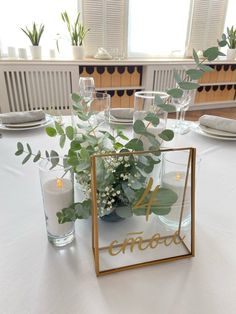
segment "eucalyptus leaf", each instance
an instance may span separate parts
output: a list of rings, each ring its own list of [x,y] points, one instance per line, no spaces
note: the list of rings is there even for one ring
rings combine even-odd
[[[66,129],[66,135],[69,139],[70,140],[72,141],[74,137],[74,130],[72,126],[67,126]]]
[[[158,106],[165,104],[164,103],[162,98],[157,94],[156,93],[154,100],[154,104]]]
[[[143,135],[149,140],[150,144],[150,146],[154,146],[156,150],[157,149],[160,147],[160,143],[153,134],[147,132]]]
[[[24,148],[22,143],[21,142],[17,142],[17,149],[18,151],[22,151],[23,153]]]
[[[63,148],[65,144],[66,139],[66,135],[64,134],[63,133],[60,137],[60,142],[59,143],[61,148]]]
[[[116,213],[119,217],[124,218],[128,218],[133,216],[132,207],[131,209],[130,205],[125,205],[116,207],[115,208]]]
[[[133,125],[133,129],[135,133],[139,134],[143,134],[146,130],[145,123],[144,125],[143,121],[139,120],[136,120]]]
[[[161,131],[163,132],[159,134],[159,137],[166,141],[170,141],[172,140],[174,136],[174,132],[171,130],[167,129],[163,131]]]
[[[59,156],[57,152],[53,150],[51,150],[50,153],[50,159],[52,166],[50,169],[54,168],[59,162]]]
[[[182,80],[179,74],[175,68],[174,71],[174,77],[177,83],[181,82]]]
[[[225,40],[223,40],[219,41],[218,39],[218,45],[221,47],[225,47],[227,45],[227,41]]]
[[[79,150],[81,147],[81,145],[79,141],[78,140],[78,139],[71,141],[70,148],[75,151]]]
[[[203,71],[194,69],[190,69],[186,71],[186,72],[192,80],[197,80],[201,78],[203,74]]]
[[[193,90],[199,87],[200,85],[196,83],[192,82],[189,82],[183,81],[178,83],[180,88],[184,90]]]
[[[56,121],[53,123],[55,124],[55,128],[58,134],[60,135],[64,135],[64,131],[60,124]]]
[[[175,112],[176,111],[176,107],[173,105],[167,104],[162,105],[158,106],[164,111],[169,112]]]
[[[80,156],[82,160],[88,160],[89,158],[89,154],[87,150],[88,149],[86,149],[82,147],[80,151]]]
[[[42,152],[38,151],[37,155],[34,157],[33,162],[37,162],[40,158],[41,157],[41,153]]]
[[[183,90],[182,90],[179,88],[175,88],[167,90],[167,94],[175,98],[181,98],[183,94]]]
[[[203,50],[203,55],[206,59],[207,58],[208,61],[212,61],[216,59],[218,56],[219,51],[218,47],[212,47],[210,48],[209,48],[204,51]]]
[[[146,215],[146,208],[142,207],[140,208],[133,208],[133,213],[138,216],[141,216]]]
[[[135,199],[135,194],[134,190],[130,188],[127,184],[128,183],[124,183],[123,181],[122,186],[122,188],[125,194],[125,195],[131,204],[132,203],[133,203]]]
[[[23,159],[22,164],[22,165],[26,163],[30,158],[31,157],[31,153],[30,153]]]
[[[51,127],[46,127],[46,129],[45,129],[48,136],[53,137],[55,137],[57,134],[57,132],[55,128]]]
[[[198,67],[203,71],[206,72],[211,72],[215,70],[211,67],[207,65],[201,64],[200,63]]]
[[[144,119],[145,120],[151,122],[151,123],[155,128],[159,123],[160,121],[157,115],[158,114],[156,114],[152,112],[148,112]],[[136,122],[139,121],[138,119]]]
[[[115,142],[113,145],[113,146],[115,150],[119,150],[125,146],[119,142]]]
[[[74,167],[78,166],[80,163],[80,161],[79,161],[77,156],[76,155],[72,155],[70,156],[69,156],[68,160],[68,164]],[[82,170],[78,170],[78,172],[80,171]],[[77,172],[77,169],[76,170]]]
[[[196,51],[195,50],[194,48],[193,51],[193,56],[194,60],[197,65],[200,63],[199,58]]]
[[[131,139],[125,146],[126,148],[136,151],[141,151],[145,148],[143,148],[143,143],[140,139],[134,138],[135,139]]]
[[[77,172],[81,172],[85,170],[90,168],[90,162],[89,160],[87,161],[79,161],[78,165],[76,166],[76,170]]]
[[[77,103],[81,101],[82,99],[83,98],[79,95],[75,93],[72,93],[71,97],[73,101]]]

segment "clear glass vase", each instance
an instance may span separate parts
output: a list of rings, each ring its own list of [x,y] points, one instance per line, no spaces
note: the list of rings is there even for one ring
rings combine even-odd
[[[44,208],[45,218],[48,238],[49,242],[58,247],[64,246],[70,243],[74,240],[74,222],[67,222],[60,225],[58,221],[57,213],[63,209],[69,207],[74,201],[74,185],[73,174],[70,169],[65,167],[65,158],[59,158],[59,161],[56,166],[52,166],[56,164],[56,158],[50,158],[48,159],[44,159],[40,162],[39,167],[39,172]]]
[[[168,99],[169,95],[163,92],[147,91],[141,91],[135,93],[134,106],[134,117],[133,122],[135,123],[136,120],[140,120],[143,121],[146,127],[147,131],[155,136],[157,140],[161,143],[162,141],[158,136],[166,127],[168,113],[164,111],[159,107],[155,103],[155,97],[158,96],[164,101]],[[159,119],[159,122],[157,126],[153,126],[150,122],[146,121],[145,118],[148,112],[154,113]],[[142,140],[144,145],[144,150],[148,150],[151,145],[148,139],[142,136]],[[134,137],[138,138],[141,136],[135,133],[134,132]]]

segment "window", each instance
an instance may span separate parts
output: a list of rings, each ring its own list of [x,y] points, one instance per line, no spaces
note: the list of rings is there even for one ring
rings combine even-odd
[[[102,47],[112,54],[113,54],[114,49],[118,49],[120,51],[125,52],[127,38],[126,34],[127,14],[127,6],[128,0],[83,0],[82,3],[83,21],[86,27],[91,29],[87,36],[85,41],[86,47],[86,55],[92,57],[96,53],[98,48]]]
[[[227,14],[226,15],[224,31],[226,31],[226,28],[229,27],[233,26],[236,27],[236,21],[235,17],[236,7],[236,1],[234,0],[228,0]]]
[[[152,57],[183,56],[185,52],[186,40],[191,0],[183,0],[179,1],[167,0],[129,0],[128,37],[128,55],[131,57],[143,56],[148,57]]]
[[[26,26],[31,27],[34,21],[38,24],[45,24],[45,29],[40,43],[43,47],[43,54],[48,56],[48,50],[51,48],[56,48],[56,34],[59,33],[63,35],[67,33],[66,27],[63,22],[60,15],[62,11],[67,11],[69,15],[76,15],[77,9],[77,0],[42,0],[38,1],[26,0],[8,0],[4,1],[4,5],[0,11],[0,41],[2,45],[3,52],[7,52],[7,47],[12,46],[18,48],[30,47],[30,41],[20,29]],[[70,45],[67,39],[60,41],[62,49],[63,50]]]

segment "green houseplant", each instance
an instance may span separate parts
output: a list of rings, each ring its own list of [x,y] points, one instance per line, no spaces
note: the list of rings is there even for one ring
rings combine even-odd
[[[84,54],[84,50],[83,43],[86,35],[89,31],[91,29],[86,29],[86,27],[81,23],[80,22],[80,12],[78,12],[77,16],[74,22],[71,22],[71,20],[66,11],[65,11],[61,13],[61,17],[63,21],[66,25],[67,29],[68,30],[71,42],[73,55],[75,59],[83,58]]]
[[[227,27],[227,32],[222,34],[221,40],[219,41],[218,42],[221,47],[227,46],[228,47],[227,54],[227,59],[230,60],[234,60],[236,56],[236,28],[233,27],[235,26],[231,26],[231,28]]]
[[[74,127],[70,125],[64,128],[55,122],[54,127],[49,127],[45,129],[49,137],[58,137],[59,141],[60,147],[64,147],[66,141],[70,142],[69,148],[65,155],[67,158],[67,166],[71,167],[77,177],[78,182],[87,195],[84,200],[74,203],[57,213],[59,223],[61,223],[88,218],[91,214],[91,196],[90,157],[99,153],[120,152],[124,155],[117,158],[110,156],[106,156],[97,163],[97,171],[98,175],[97,179],[100,183],[97,189],[97,198],[100,204],[99,209],[99,215],[102,217],[113,214],[113,218],[125,218],[134,215],[146,215],[146,208],[129,206],[130,203],[135,205],[135,201],[144,191],[146,184],[146,178],[160,162],[160,142],[155,136],[147,131],[147,125],[157,126],[159,122],[157,116],[149,111],[143,121],[137,119],[133,126],[134,131],[139,137],[130,139],[119,129],[113,134],[107,131],[99,130],[99,125],[90,124],[90,120],[93,113],[87,110],[87,103],[78,94],[73,94],[72,98],[74,102],[73,107],[81,123],[76,126],[82,131],[78,134]],[[209,48],[203,52],[204,59],[200,61],[195,50],[193,52],[195,67],[186,71],[186,77],[182,80],[175,72],[176,87],[167,91],[171,97],[180,98],[185,90],[192,90],[198,88],[199,85],[194,81],[200,78],[205,72],[212,71],[212,68],[202,63],[212,61],[222,54],[217,46]],[[29,160],[33,158],[33,162],[36,162],[43,158],[50,159],[52,157],[53,162],[52,167],[59,163],[59,154],[53,150],[44,154],[40,151],[33,153],[29,144],[25,145],[18,141],[16,155],[19,156],[26,153],[26,155],[22,162],[24,164]],[[176,196],[174,192],[170,190],[166,189],[159,191],[159,204],[154,206],[150,209],[152,214],[161,215],[167,215],[171,209],[171,205],[176,202]],[[127,152],[138,151],[143,151],[143,138],[147,138],[150,143],[150,153],[140,159],[128,155]],[[168,111],[173,110],[173,107],[157,96],[155,99],[155,105],[163,110]],[[167,141],[171,140],[174,135],[172,130],[165,129],[158,135],[162,140]],[[152,195],[148,194],[145,196],[149,199]],[[162,204],[169,204],[163,208]]]
[[[42,23],[38,28],[35,22],[33,22],[32,29],[29,29],[26,25],[25,29],[23,28],[20,29],[26,34],[26,36],[29,38],[32,45],[33,46],[30,46],[32,57],[34,59],[41,59],[41,46],[39,46],[40,41],[43,33],[44,31],[44,26]]]

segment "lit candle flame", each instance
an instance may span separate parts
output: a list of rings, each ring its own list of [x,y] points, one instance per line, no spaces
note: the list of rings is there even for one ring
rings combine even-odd
[[[179,181],[181,179],[181,175],[178,173],[176,173],[176,181]]]
[[[61,179],[57,179],[56,184],[57,188],[62,188],[63,186],[63,181]]]

